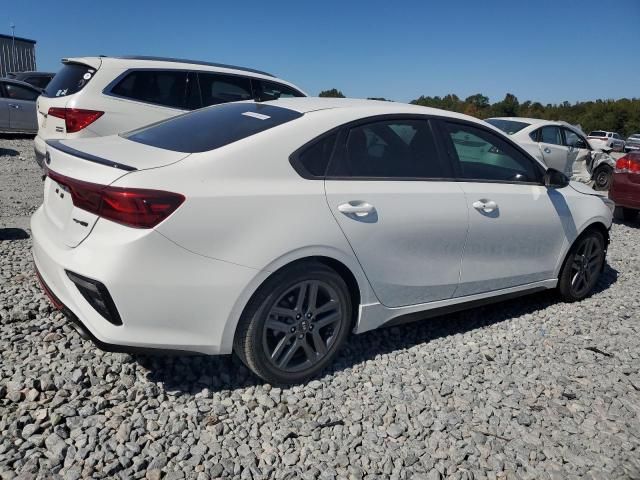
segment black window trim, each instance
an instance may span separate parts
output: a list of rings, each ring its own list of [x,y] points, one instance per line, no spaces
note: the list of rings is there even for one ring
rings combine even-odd
[[[427,181],[481,183],[494,183],[524,185],[544,185],[544,174],[546,169],[539,161],[506,135],[486,127],[479,123],[447,116],[428,114],[381,114],[355,120],[337,126],[323,133],[304,144],[293,152],[289,158],[290,164],[301,177],[308,180],[365,181]],[[428,122],[434,137],[438,160],[444,171],[450,172],[451,176],[439,178],[427,177],[360,177],[332,176],[328,174],[331,170],[331,164],[336,161],[338,149],[344,149],[348,132],[351,128],[386,120],[424,120]],[[508,180],[470,179],[461,177],[460,168],[457,161],[449,155],[446,144],[448,135],[444,129],[443,122],[451,122],[478,128],[488,133],[499,136],[527,158],[538,172],[541,179],[537,182],[524,182]],[[338,131],[338,136],[324,176],[315,176],[306,170],[300,161],[300,155],[317,142]]]
[[[144,101],[113,93],[113,89],[127,76],[132,72],[143,71],[170,72],[183,72],[195,74],[196,82],[198,88],[201,104],[199,108],[207,107],[202,104],[202,93],[199,81],[198,74],[214,74],[224,76],[229,76],[242,78],[250,81],[252,99],[255,100],[257,95],[254,85],[254,81],[262,80],[278,84],[298,92],[303,97],[307,97],[302,92],[295,88],[273,79],[264,79],[252,76],[232,73],[194,69],[190,69],[178,68],[174,69],[170,68],[132,67],[122,72],[109,83],[102,91],[103,95],[138,103],[187,112],[192,111],[196,109],[184,109],[175,107],[171,107],[154,102]]]
[[[480,124],[461,119],[450,117],[438,117],[436,126],[439,130],[438,138],[449,144],[444,150],[454,170],[456,177],[456,181],[467,183],[492,183],[522,185],[533,185],[544,186],[544,174],[546,170],[535,158],[505,134],[487,128]],[[473,127],[481,130],[486,133],[501,137],[501,139],[513,147],[532,163],[535,171],[537,171],[539,178],[537,182],[527,182],[511,180],[470,179],[461,177],[461,168],[457,159],[452,156],[450,152],[455,148],[443,123],[453,123]]]

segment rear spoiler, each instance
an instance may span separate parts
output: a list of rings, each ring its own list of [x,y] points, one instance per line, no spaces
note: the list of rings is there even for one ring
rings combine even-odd
[[[137,168],[119,163],[83,152],[63,144],[60,140],[47,140],[46,142],[47,146],[76,157],[95,163],[126,171],[136,171]],[[46,159],[46,163],[49,164],[51,160],[47,152]]]

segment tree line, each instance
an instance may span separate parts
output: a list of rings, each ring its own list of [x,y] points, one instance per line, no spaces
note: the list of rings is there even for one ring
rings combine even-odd
[[[562,120],[574,125],[578,125],[587,133],[593,130],[602,130],[618,132],[625,137],[635,133],[640,133],[640,98],[612,100],[600,100],[571,103],[566,101],[559,104],[543,104],[539,102],[526,101],[521,103],[515,95],[507,93],[503,100],[491,104],[487,96],[480,94],[471,95],[463,99],[454,94],[443,96],[421,96],[409,103],[413,104],[442,109],[466,114],[482,119],[493,117],[526,117],[553,120]],[[334,88],[320,92],[319,96],[344,98],[343,92]],[[383,98],[371,98],[378,100],[387,100]]]

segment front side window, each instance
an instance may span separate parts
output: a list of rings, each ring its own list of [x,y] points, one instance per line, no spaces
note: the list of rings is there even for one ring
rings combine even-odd
[[[576,148],[589,148],[588,144],[584,138],[575,132],[566,128],[562,130],[564,130],[565,144],[566,146]]]
[[[199,72],[198,77],[202,98],[203,106],[213,105],[223,103],[246,100],[252,99],[251,86],[251,82],[248,78],[236,76],[216,74],[212,74]]]
[[[452,147],[450,154],[459,165],[461,178],[470,180],[536,183],[540,181],[541,171],[532,161],[508,142],[492,132],[465,124],[460,124],[453,122],[446,122],[446,128]]]
[[[563,145],[563,141],[560,128],[556,126],[545,126],[540,129],[540,142],[549,144],[558,145]]]
[[[274,82],[262,80],[254,80],[255,97],[261,100],[268,100],[282,98],[303,97],[304,95],[300,92],[288,86]]]
[[[5,83],[6,96],[10,99],[17,100],[35,101],[40,94],[38,91],[18,85],[13,84],[9,83]]]
[[[438,156],[431,128],[427,120],[388,120],[350,128],[341,155],[332,163],[330,176],[356,178],[444,178],[449,176],[445,171]]]
[[[113,94],[135,100],[178,109],[190,109],[199,107],[199,98],[194,75],[184,71],[171,71],[139,70],[130,72],[111,90]]]

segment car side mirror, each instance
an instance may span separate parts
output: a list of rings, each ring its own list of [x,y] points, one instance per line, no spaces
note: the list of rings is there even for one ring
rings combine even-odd
[[[587,144],[583,141],[581,140],[577,140],[575,143],[574,147],[576,148],[585,149],[587,148]]]
[[[561,188],[565,187],[569,185],[569,178],[563,173],[553,168],[550,168],[546,170],[544,177],[544,183],[546,187],[551,188]]]

